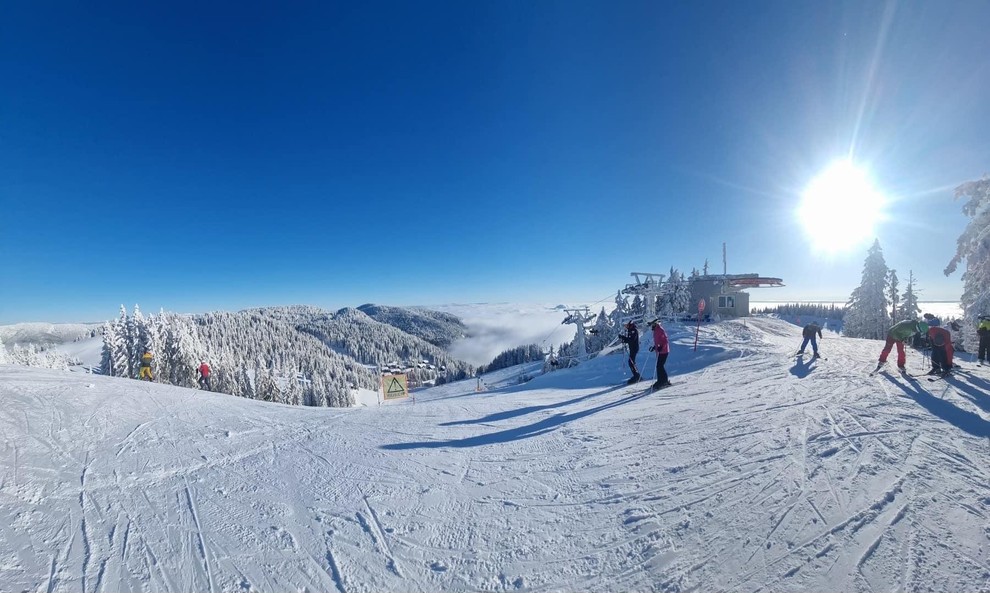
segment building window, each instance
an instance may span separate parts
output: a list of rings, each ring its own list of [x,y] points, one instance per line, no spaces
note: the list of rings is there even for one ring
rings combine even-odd
[[[719,296],[718,307],[721,309],[734,309],[734,296]]]

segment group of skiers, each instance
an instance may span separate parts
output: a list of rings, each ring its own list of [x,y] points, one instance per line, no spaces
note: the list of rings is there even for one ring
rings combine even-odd
[[[925,336],[931,349],[931,359],[932,367],[928,374],[944,376],[948,375],[953,369],[954,350],[950,331],[941,325],[941,320],[929,313],[925,313],[923,321],[915,320],[904,320],[891,327],[887,334],[887,340],[879,359],[878,368],[885,364],[892,346],[896,344],[898,349],[897,364],[899,370],[905,371],[905,359],[903,342],[914,335]],[[979,338],[978,356],[979,364],[990,363],[990,315],[980,315],[977,330]],[[954,321],[951,325],[957,332],[961,327]]]
[[[139,379],[142,380],[153,381],[152,364],[154,357],[150,349],[146,349],[141,357]],[[201,389],[210,391],[210,375],[211,371],[210,367],[206,361],[202,360],[200,366],[196,369],[199,375],[198,379],[198,383]]]
[[[954,352],[951,333],[941,325],[941,320],[930,313],[925,313],[922,320],[904,320],[893,325],[887,332],[885,345],[880,355],[877,369],[881,368],[886,362],[892,349],[896,344],[897,352],[897,368],[905,372],[906,357],[904,349],[904,341],[916,335],[927,336],[927,342],[931,349],[931,360],[932,368],[927,374],[945,376],[952,371]],[[978,334],[980,338],[978,358],[981,365],[986,362],[990,363],[990,315],[981,315],[978,327]],[[819,358],[819,354],[816,337],[822,337],[821,328],[817,323],[813,322],[803,327],[803,341],[797,354],[802,355],[810,341],[813,349],[813,358]],[[954,323],[954,329],[958,329]]]
[[[653,391],[672,386],[665,369],[665,365],[670,349],[669,339],[659,319],[655,319],[647,323],[652,331],[653,345],[648,349],[656,354],[656,380],[652,386]],[[625,325],[626,333],[619,335],[619,339],[628,346],[629,357],[628,364],[632,374],[627,383],[634,384],[641,379],[635,360],[639,350],[640,336],[635,322],[630,321]]]

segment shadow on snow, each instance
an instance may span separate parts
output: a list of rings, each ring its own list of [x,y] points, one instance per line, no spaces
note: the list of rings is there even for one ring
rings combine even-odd
[[[452,426],[484,423],[498,421],[520,416],[543,410],[561,407],[578,403],[585,400],[602,395],[623,387],[619,385],[596,392],[571,399],[551,404],[530,406],[491,414],[477,419],[446,422],[439,425],[442,426]]]
[[[806,362],[801,355],[796,358],[795,364],[790,369],[790,373],[799,378],[806,378],[814,368],[815,359],[810,359]]]
[[[963,410],[948,401],[934,396],[919,386],[911,384],[905,384],[887,375],[888,380],[899,387],[912,399],[935,416],[972,435],[983,438],[990,437],[990,423],[975,413]]]
[[[969,400],[985,412],[990,412],[990,395],[987,393],[990,388],[990,382],[967,373],[962,373],[968,381],[961,381],[958,376],[950,376],[945,379],[956,389],[959,394]]]
[[[572,413],[559,413],[528,425],[470,437],[440,441],[400,443],[382,445],[381,449],[392,450],[423,449],[444,448],[462,448],[489,445],[514,441],[537,436],[550,432],[569,422],[636,401],[650,394],[649,389],[641,393],[636,393],[615,401],[605,403],[595,407]],[[599,392],[578,399],[585,399],[603,393]]]

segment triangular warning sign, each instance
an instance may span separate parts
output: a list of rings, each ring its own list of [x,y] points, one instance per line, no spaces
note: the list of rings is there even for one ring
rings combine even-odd
[[[405,387],[401,384],[397,378],[393,377],[386,391],[386,395],[393,396],[400,395],[405,393]]]
[[[405,398],[409,396],[407,384],[405,375],[388,375],[383,378],[384,396],[385,400]]]

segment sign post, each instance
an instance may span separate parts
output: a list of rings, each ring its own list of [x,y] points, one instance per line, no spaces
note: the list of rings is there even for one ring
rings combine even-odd
[[[700,325],[702,314],[705,309],[705,300],[703,297],[698,304],[698,310],[695,342],[694,345],[694,350],[696,353],[697,349],[698,337],[700,329]]]

